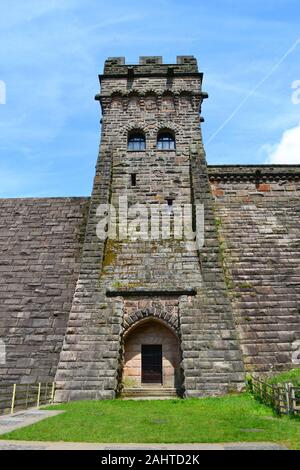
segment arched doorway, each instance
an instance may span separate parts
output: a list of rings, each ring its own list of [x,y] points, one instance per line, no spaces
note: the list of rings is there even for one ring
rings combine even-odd
[[[151,385],[155,385],[161,387],[181,389],[181,382],[180,365],[181,357],[179,341],[176,332],[163,321],[155,318],[148,318],[138,322],[127,331],[124,336],[124,351],[123,384],[124,388],[145,387]]]

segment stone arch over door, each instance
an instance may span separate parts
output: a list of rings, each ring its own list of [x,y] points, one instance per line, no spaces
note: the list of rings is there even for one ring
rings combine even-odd
[[[179,338],[174,324],[170,324],[165,320],[153,315],[149,315],[136,321],[125,329],[123,338],[124,356],[123,372],[122,383],[125,388],[146,387],[150,384],[163,387],[181,389],[182,385],[180,363],[181,365],[181,354]],[[154,381],[150,380],[145,369],[151,367],[151,352],[150,355],[150,366],[146,363],[145,348],[152,349],[154,353],[153,359],[161,350],[161,379],[156,375]]]
[[[124,320],[124,336],[126,336],[129,330],[135,326],[137,322],[151,318],[160,320],[165,323],[167,327],[171,328],[175,332],[173,333],[178,333],[178,316],[177,312],[172,311],[172,312],[165,309],[159,305],[154,308],[146,308],[137,310],[125,315]]]

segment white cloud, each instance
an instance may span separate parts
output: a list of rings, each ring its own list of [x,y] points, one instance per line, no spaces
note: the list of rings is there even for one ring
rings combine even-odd
[[[300,122],[299,125],[293,128],[286,130],[283,134],[280,142],[276,145],[265,145],[262,150],[268,154],[267,163],[276,164],[300,164]]]

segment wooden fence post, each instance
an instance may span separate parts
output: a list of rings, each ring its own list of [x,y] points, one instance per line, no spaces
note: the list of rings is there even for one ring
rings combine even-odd
[[[290,398],[291,414],[295,414],[296,416],[297,412],[296,407],[297,407],[297,403],[295,389],[292,383],[289,384],[290,388]]]
[[[29,384],[27,384],[26,391],[26,402],[25,407],[27,410],[28,406],[29,391]]]
[[[52,404],[54,402],[55,390],[55,382],[52,383],[52,385],[51,397],[50,399]]]
[[[286,404],[286,400],[285,387],[284,387],[280,384],[278,384],[279,396],[279,406],[280,414],[284,413],[285,412],[287,408]]]
[[[16,389],[17,385],[15,383],[13,386],[12,400],[11,403],[11,414],[15,413],[14,412],[15,403],[16,393]]]
[[[260,389],[260,399],[263,403],[263,384],[261,381],[259,385]]]
[[[37,403],[37,409],[40,405],[40,401],[41,389],[41,383],[38,384],[38,388]]]
[[[281,388],[279,384],[276,385],[277,391],[277,410],[279,414],[282,414],[282,399]]]
[[[274,385],[273,384],[271,390],[272,390],[271,394],[272,392],[272,399],[271,397],[272,403],[272,407],[276,409],[276,389]]]
[[[290,414],[291,412],[291,395],[290,390],[291,384],[287,383],[285,383],[285,387],[286,403],[286,410],[287,414]]]

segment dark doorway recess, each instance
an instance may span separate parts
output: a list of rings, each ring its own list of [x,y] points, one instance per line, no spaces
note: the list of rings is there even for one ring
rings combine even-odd
[[[162,384],[162,345],[142,345],[142,383],[153,383]]]

